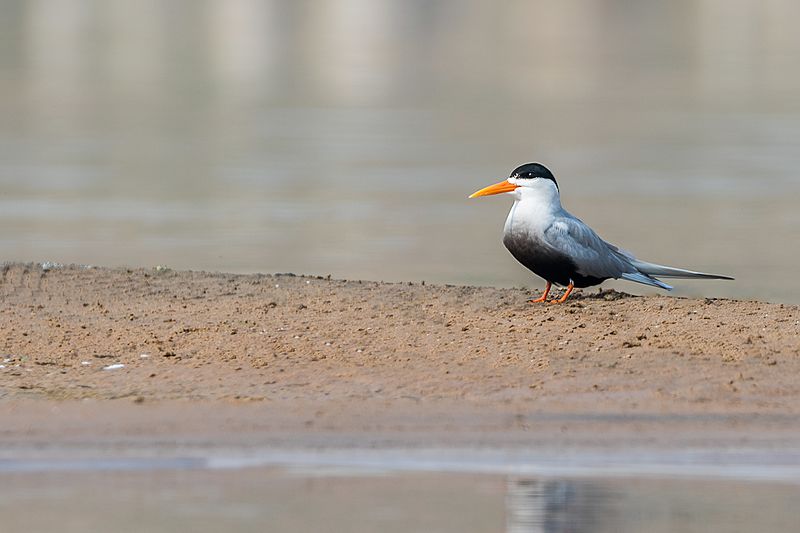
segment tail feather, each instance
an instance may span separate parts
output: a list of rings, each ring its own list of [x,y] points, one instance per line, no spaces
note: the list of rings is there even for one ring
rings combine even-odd
[[[734,278],[727,276],[693,271],[665,266],[646,262],[634,259],[629,262],[639,271],[647,276],[655,276],[669,278],[682,278],[689,279],[693,278],[733,280]]]
[[[658,287],[667,290],[672,290],[673,287],[656,279],[645,274],[638,272],[633,273],[625,273],[621,274],[621,278],[630,281],[641,283],[647,285]]]

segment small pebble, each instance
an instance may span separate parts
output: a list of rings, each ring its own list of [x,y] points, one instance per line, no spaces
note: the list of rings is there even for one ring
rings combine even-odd
[[[124,367],[126,365],[119,363],[115,364],[109,365],[103,368],[103,370],[114,370],[119,369]]]
[[[40,263],[40,266],[44,272],[52,269],[62,268],[63,266],[64,265],[56,262],[47,261],[43,261],[45,262]]]
[[[149,358],[150,356],[149,354],[145,353],[139,355],[140,358]]]
[[[80,365],[87,366],[91,364],[91,362],[89,361],[81,361]]]

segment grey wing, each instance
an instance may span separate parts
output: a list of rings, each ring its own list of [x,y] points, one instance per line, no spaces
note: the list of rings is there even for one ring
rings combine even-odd
[[[558,216],[544,234],[547,244],[568,255],[575,265],[578,273],[584,276],[602,278],[619,278],[626,273],[637,273],[636,268],[630,263],[626,253],[621,251],[616,247],[606,242],[601,238],[589,227],[580,220],[565,212]]]

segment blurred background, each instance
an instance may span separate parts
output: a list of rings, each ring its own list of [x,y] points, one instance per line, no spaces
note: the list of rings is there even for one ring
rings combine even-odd
[[[595,228],[605,238],[651,261],[737,276],[737,282],[677,282],[679,294],[755,298],[800,303],[800,289],[795,272],[798,259],[800,131],[800,4],[792,0],[517,2],[401,0],[184,0],[0,0],[0,260],[139,266],[167,265],[175,269],[330,274],[336,277],[538,287],[544,283],[516,263],[499,242],[509,198],[465,199],[472,191],[503,178],[520,163],[538,159],[558,176],[565,206]],[[627,283],[625,291],[647,290]]]

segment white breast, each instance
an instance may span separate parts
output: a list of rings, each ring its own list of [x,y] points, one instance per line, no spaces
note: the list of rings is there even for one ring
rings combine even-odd
[[[557,215],[561,211],[561,207],[557,191],[554,186],[550,189],[552,182],[543,180],[535,180],[543,182],[544,187],[520,187],[514,191],[515,201],[508,215],[504,228],[504,234],[511,234],[533,240],[540,240],[544,233],[553,223]]]

